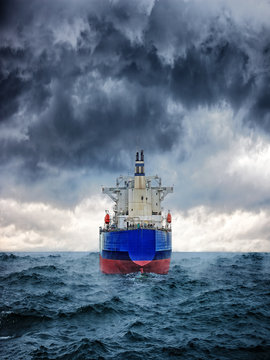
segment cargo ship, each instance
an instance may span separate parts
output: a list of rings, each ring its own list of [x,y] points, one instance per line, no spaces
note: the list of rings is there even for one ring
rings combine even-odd
[[[100,268],[103,273],[110,274],[124,274],[136,272],[147,273],[167,274],[169,270],[172,249],[171,214],[169,210],[163,217],[161,203],[167,194],[173,192],[173,187],[162,187],[160,176],[145,176],[144,157],[143,149],[141,151],[136,153],[135,167],[134,176],[121,176],[117,178],[115,187],[102,187],[102,193],[107,195],[114,201],[113,216],[110,216],[109,212],[105,210],[106,214],[104,220],[104,225],[99,230]]]

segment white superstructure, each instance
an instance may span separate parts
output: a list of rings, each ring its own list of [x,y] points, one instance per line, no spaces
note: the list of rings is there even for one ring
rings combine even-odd
[[[144,155],[142,150],[139,157],[139,152],[136,153],[136,158],[134,176],[121,176],[116,179],[116,187],[103,187],[102,192],[107,195],[115,202],[113,222],[119,229],[125,229],[139,224],[139,226],[148,226],[158,228],[162,228],[163,222],[161,203],[167,194],[173,192],[173,187],[165,187],[161,186],[161,178],[157,176],[145,176],[144,167]]]

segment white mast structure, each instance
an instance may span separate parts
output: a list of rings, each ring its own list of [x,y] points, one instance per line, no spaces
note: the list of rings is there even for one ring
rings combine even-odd
[[[139,160],[139,152],[136,153],[136,158],[134,176],[121,176],[116,179],[116,187],[102,187],[102,193],[106,194],[115,202],[113,222],[116,227],[120,229],[127,229],[136,226],[145,227],[162,228],[164,219],[162,213],[161,203],[167,194],[173,192],[173,187],[165,187],[161,186],[161,178],[157,176],[145,176],[144,167],[144,156],[142,149]],[[167,227],[171,225],[168,223]]]

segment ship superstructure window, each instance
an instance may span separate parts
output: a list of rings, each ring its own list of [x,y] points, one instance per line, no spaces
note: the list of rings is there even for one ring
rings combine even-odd
[[[143,200],[143,198],[145,197],[141,196],[141,200]]]

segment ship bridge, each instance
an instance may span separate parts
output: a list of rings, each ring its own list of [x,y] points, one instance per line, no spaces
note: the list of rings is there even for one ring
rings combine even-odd
[[[116,179],[116,187],[102,187],[102,193],[107,194],[115,203],[113,220],[109,226],[110,228],[127,229],[137,227],[162,228],[164,225],[164,219],[162,215],[162,210],[161,203],[164,199],[166,195],[173,192],[173,187],[163,187],[160,176],[145,176],[144,155],[143,150],[136,153],[134,176],[121,176]],[[169,227],[171,226],[167,222],[165,226]]]

